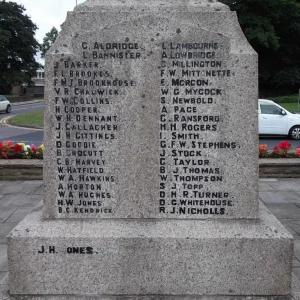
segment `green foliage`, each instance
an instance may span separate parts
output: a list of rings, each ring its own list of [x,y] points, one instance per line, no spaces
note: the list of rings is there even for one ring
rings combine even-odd
[[[0,2],[0,94],[6,94],[10,92],[13,84],[27,83],[32,85],[31,78],[36,74],[36,70],[41,66],[35,61],[35,56],[39,49],[39,44],[34,37],[37,28],[36,26],[27,15],[24,15],[24,7],[13,2],[5,2],[4,0]]]
[[[11,118],[9,121],[10,124],[18,126],[39,127],[43,127],[44,123],[44,111],[42,110],[35,110],[33,111],[17,115]]]
[[[46,54],[46,53],[50,48],[51,46],[55,41],[58,35],[58,30],[54,27],[49,31],[51,32],[46,33],[46,35],[43,40],[43,42],[40,47],[41,55],[42,58],[44,58]]]
[[[263,94],[274,94],[297,92],[300,87],[300,0],[221,0],[219,1],[230,6],[231,10],[236,11],[242,28],[248,40],[253,47],[259,54],[259,70],[260,88]]]
[[[298,107],[298,103],[277,103],[280,105],[284,108],[291,112],[298,112],[300,111],[300,107]]]
[[[279,104],[282,103],[298,103],[299,94],[298,96],[298,94],[293,94],[295,95],[287,95],[275,97],[269,97],[268,99],[272,100],[277,103]]]

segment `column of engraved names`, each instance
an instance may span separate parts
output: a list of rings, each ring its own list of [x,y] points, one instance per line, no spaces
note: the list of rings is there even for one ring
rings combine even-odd
[[[221,52],[223,47],[218,42],[204,42],[198,43],[163,43],[162,48],[162,58],[161,81],[163,85],[161,101],[161,119],[167,119],[166,125],[161,127],[161,131],[169,142],[169,146],[161,142],[161,154],[172,159],[168,161],[165,172],[169,174],[167,178],[161,176],[161,188],[169,185],[169,193],[160,193],[160,213],[187,215],[210,215],[217,216],[228,213],[228,208],[233,205],[229,192],[216,190],[212,188],[216,182],[223,182],[224,176],[222,169],[210,155],[211,149],[235,149],[237,145],[233,142],[216,141],[213,133],[218,132],[223,116],[219,114],[211,113],[220,102],[225,92],[219,84],[224,78],[233,76],[232,70],[226,70],[224,59]]]
[[[56,113],[63,111],[63,116],[56,114],[56,119],[63,122],[63,128],[57,127],[58,132],[56,139],[57,155],[64,158],[57,160],[58,180],[59,180],[57,205],[59,213],[91,215],[106,215],[113,214],[116,203],[114,196],[115,185],[117,177],[109,171],[109,149],[113,148],[118,137],[120,116],[116,112],[115,108],[128,89],[136,87],[136,82],[129,78],[122,78],[115,76],[111,70],[112,64],[121,63],[120,61],[138,59],[140,58],[139,47],[138,43],[117,43],[81,42],[82,57],[77,61],[65,60],[57,64],[54,72],[55,80],[55,90],[57,94],[55,106]]]
[[[57,161],[57,178],[59,182],[57,192],[57,208],[59,213],[85,215],[107,214],[112,212],[110,201],[112,197],[111,188],[115,180],[114,175],[106,173],[105,143],[115,140],[118,128],[116,115],[107,115],[105,106],[110,106],[112,90],[104,88],[96,90],[91,87],[90,83],[97,78],[105,80],[108,75],[107,71],[96,70],[97,65],[91,62],[87,65],[83,62],[73,62],[67,60],[56,64],[54,72],[55,98],[56,141]],[[94,70],[90,70],[91,66]]]

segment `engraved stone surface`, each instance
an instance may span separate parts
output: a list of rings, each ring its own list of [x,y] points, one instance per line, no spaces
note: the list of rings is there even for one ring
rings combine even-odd
[[[11,295],[41,299],[127,299],[200,299],[229,299],[237,297],[259,299],[280,296],[290,300],[293,245],[292,237],[266,208],[259,209],[258,197],[257,56],[244,37],[234,12],[216,1],[151,0],[147,1],[89,0],[70,13],[57,40],[47,54],[46,65],[45,151],[44,175],[45,189],[43,215],[40,207],[27,217],[8,237],[9,287]]]
[[[152,10],[159,10],[168,8],[174,9],[174,5],[177,11],[214,11],[225,11],[230,9],[227,6],[215,0],[156,0],[141,1],[139,0],[128,0],[124,1],[120,0],[88,0],[82,4],[77,5],[74,11],[100,11],[98,10],[105,11],[113,9],[115,11],[117,10],[122,11],[126,10],[131,12],[134,10]]]
[[[258,217],[257,102],[257,56],[246,40],[239,26],[235,13],[216,1],[116,1],[87,1],[70,13],[55,44],[47,54],[46,67],[45,151],[45,201],[44,217],[49,218],[83,218],[232,219],[254,219]]]
[[[34,212],[30,215],[12,231],[8,238],[8,252],[10,279],[10,293],[15,294],[48,295],[158,295],[175,295],[179,296],[192,295],[260,295],[258,296],[290,295],[293,245],[292,237],[283,226],[265,207],[260,210],[260,221],[234,220],[213,220],[209,221],[193,220],[115,220],[111,219],[101,220],[42,220],[40,211]]]

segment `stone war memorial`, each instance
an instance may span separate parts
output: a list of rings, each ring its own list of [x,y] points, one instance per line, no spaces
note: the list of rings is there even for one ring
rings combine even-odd
[[[247,41],[239,25],[236,14],[226,6],[214,0],[88,0],[69,13],[58,38],[46,56],[45,158],[44,163],[44,201],[8,235],[9,276],[1,284],[0,299],[46,299],[50,300],[77,299],[227,299],[294,299],[292,273],[293,239],[276,218],[263,206],[259,206],[258,187],[258,122],[257,111],[258,89],[258,56]]]

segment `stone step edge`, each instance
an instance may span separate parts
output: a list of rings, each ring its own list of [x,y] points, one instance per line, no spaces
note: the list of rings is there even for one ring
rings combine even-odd
[[[300,178],[300,159],[296,158],[287,158],[273,159],[269,159],[263,158],[265,159],[259,159],[259,177],[262,178]]]
[[[209,296],[211,297],[203,296],[163,296],[159,297],[160,300],[208,300],[206,299],[215,300],[300,300],[300,280],[292,273],[292,291],[291,295],[286,297],[280,296],[271,296],[267,297],[261,296]],[[122,295],[116,296],[78,296],[74,295],[70,296],[62,295],[53,296],[31,295],[27,295],[25,300],[72,300],[103,300],[104,298],[107,300],[157,300],[158,296],[126,296]],[[24,300],[24,296],[20,295],[16,295],[14,296],[9,294],[9,284],[8,273],[0,282],[0,300]]]
[[[43,160],[35,159],[16,159],[6,160],[2,159],[4,160],[0,160],[0,181],[7,180],[43,180]]]
[[[33,159],[28,160],[24,159],[14,159],[12,160],[0,160],[0,180],[43,180],[43,160]],[[259,159],[259,174],[260,178],[300,178],[300,159],[289,158],[285,159]]]

